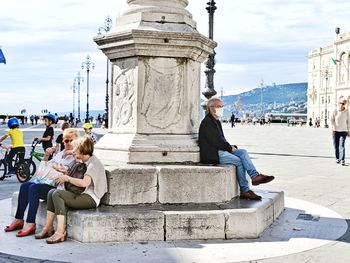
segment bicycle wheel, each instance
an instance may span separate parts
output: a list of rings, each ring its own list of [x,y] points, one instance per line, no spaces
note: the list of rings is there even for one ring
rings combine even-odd
[[[7,167],[4,161],[5,160],[0,160],[0,180],[4,180],[5,176],[7,172]]]
[[[16,169],[16,176],[19,182],[22,183],[27,182],[31,177],[28,163],[27,162],[24,162],[17,164]]]
[[[36,170],[36,165],[34,161],[32,160],[27,160],[27,164],[28,162],[29,164],[30,177],[31,177],[35,174]]]

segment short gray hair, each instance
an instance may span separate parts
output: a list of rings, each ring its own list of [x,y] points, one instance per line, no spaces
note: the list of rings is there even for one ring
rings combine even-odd
[[[216,101],[220,101],[221,103],[221,99],[216,97],[214,97],[210,98],[207,102],[207,108],[214,106],[214,105]]]
[[[345,103],[343,102],[347,103],[347,98],[346,100],[345,96],[340,96],[339,98],[339,102],[342,102]]]

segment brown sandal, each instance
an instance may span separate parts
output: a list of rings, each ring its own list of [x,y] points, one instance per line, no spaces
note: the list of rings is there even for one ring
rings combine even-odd
[[[48,229],[44,227],[39,233],[35,235],[35,239],[42,239],[50,237],[54,234],[54,231],[55,233],[54,229],[48,230]]]
[[[53,244],[63,242],[67,240],[67,234],[65,231],[63,234],[59,233],[56,231],[52,236],[46,239],[47,244]]]

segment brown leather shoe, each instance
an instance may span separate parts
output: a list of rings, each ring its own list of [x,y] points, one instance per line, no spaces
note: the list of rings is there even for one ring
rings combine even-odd
[[[262,197],[254,193],[254,192],[250,190],[246,192],[241,192],[240,195],[240,199],[253,200],[261,200],[262,198]]]
[[[271,176],[260,174],[253,179],[252,180],[252,184],[255,185],[264,184],[270,182],[276,177],[272,176]]]

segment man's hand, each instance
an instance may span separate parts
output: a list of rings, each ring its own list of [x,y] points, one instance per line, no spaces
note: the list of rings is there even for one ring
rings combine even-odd
[[[238,148],[236,145],[231,145],[232,148],[231,153],[235,152]]]

